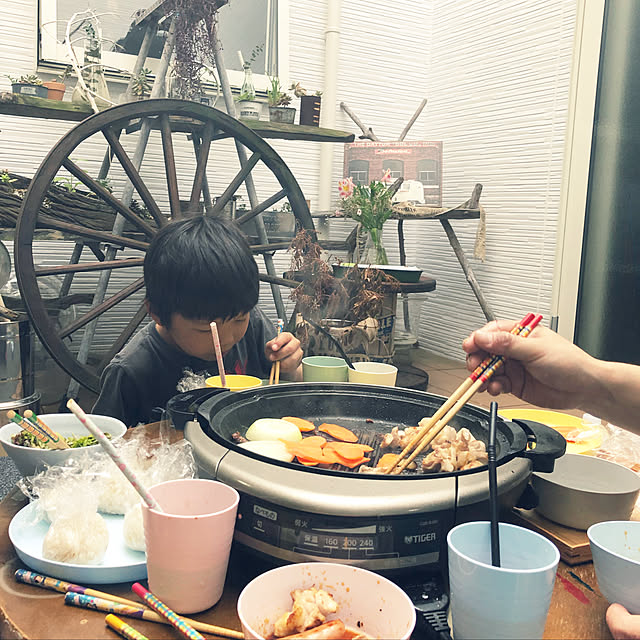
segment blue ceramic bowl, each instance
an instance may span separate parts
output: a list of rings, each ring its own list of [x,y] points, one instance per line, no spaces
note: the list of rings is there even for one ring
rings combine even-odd
[[[587,531],[599,588],[606,599],[611,603],[619,603],[626,607],[632,614],[640,614],[640,522],[634,521],[607,521],[592,525]]]

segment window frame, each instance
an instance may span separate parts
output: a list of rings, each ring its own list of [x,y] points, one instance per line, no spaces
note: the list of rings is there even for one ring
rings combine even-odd
[[[38,65],[57,66],[69,64],[66,46],[57,42],[55,25],[57,21],[57,0],[39,0],[38,25],[39,42],[38,53]],[[281,86],[289,86],[289,0],[269,0],[276,3],[278,45],[277,50],[277,65]],[[102,61],[109,80],[128,80],[126,72],[131,72],[136,59],[135,55],[102,50]],[[242,85],[244,74],[241,70],[227,69],[227,75],[232,88],[239,90]],[[268,74],[252,74],[256,91],[265,92],[270,85]],[[145,65],[155,77],[160,60],[148,57]],[[74,49],[79,60],[82,61],[84,54],[84,46],[74,44]]]

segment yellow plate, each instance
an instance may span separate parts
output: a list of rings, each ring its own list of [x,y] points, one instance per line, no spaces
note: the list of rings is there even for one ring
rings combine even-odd
[[[604,431],[599,425],[583,425],[581,417],[553,411],[532,409],[506,409],[499,411],[500,416],[510,419],[532,420],[546,425],[560,432],[564,437],[573,432],[574,436],[593,431],[594,435],[573,443],[568,441],[566,453],[590,453],[602,443]]]

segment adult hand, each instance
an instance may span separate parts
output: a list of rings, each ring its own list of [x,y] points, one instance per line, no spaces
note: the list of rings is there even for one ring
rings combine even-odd
[[[611,604],[606,613],[606,621],[612,635],[615,640],[636,640],[640,639],[640,615],[631,615],[626,608],[619,604]]]
[[[547,328],[540,326],[536,327],[529,337],[525,338],[509,333],[516,323],[509,321],[494,321],[475,331],[465,339],[462,346],[467,355],[467,368],[472,372],[489,353],[506,356],[506,361],[486,385],[486,389],[493,396],[503,393],[512,393],[527,402],[548,408],[567,409],[584,405],[586,399],[598,385],[595,369],[596,360],[573,344]]]
[[[265,349],[265,353],[268,359],[273,362],[280,361],[280,367],[281,373],[285,374],[292,379],[298,379],[301,368],[301,363],[303,355],[300,341],[292,334],[288,332],[282,332],[275,338],[266,343]]]

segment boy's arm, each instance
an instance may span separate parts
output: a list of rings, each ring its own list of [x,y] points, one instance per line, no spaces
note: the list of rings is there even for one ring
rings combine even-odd
[[[110,416],[120,420],[128,427],[135,426],[138,422],[138,394],[134,385],[127,374],[124,368],[116,364],[110,364],[105,369],[101,377],[101,386],[98,398],[92,410],[93,414]]]

